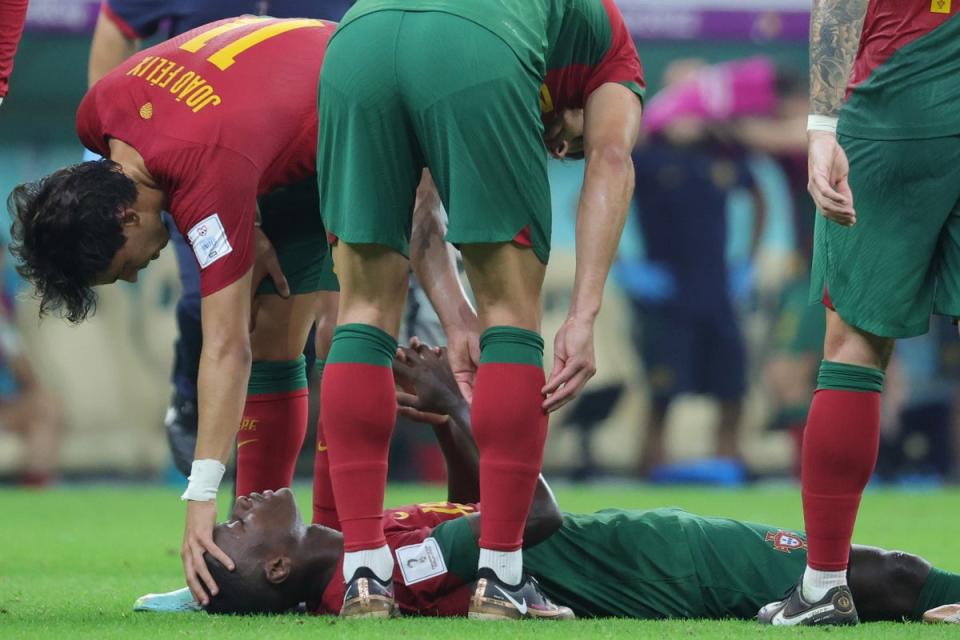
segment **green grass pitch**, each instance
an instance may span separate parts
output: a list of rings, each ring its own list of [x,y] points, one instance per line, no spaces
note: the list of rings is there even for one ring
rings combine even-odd
[[[477,623],[465,620],[340,621],[335,618],[303,616],[229,618],[198,615],[160,616],[131,613],[133,600],[142,593],[176,588],[182,584],[178,550],[182,527],[182,506],[172,489],[129,486],[114,488],[102,487],[64,488],[43,492],[0,490],[0,638],[110,639],[219,638],[342,638],[371,639],[532,638],[547,640],[554,638],[715,638],[846,637],[855,638],[958,637],[953,625],[873,624],[850,629],[768,629],[749,622],[596,620],[567,623]],[[865,497],[855,541],[919,553],[941,568],[960,572],[960,543],[956,532],[960,527],[959,490],[912,493],[876,490]],[[706,489],[671,490],[627,487],[586,488],[558,487],[557,495],[565,510],[584,511],[613,506],[639,508],[674,505],[699,513],[737,517],[794,529],[801,526],[799,491],[793,488],[764,488],[730,491]],[[443,491],[436,487],[395,486],[388,493],[388,505],[443,499]],[[297,492],[304,513],[309,513],[310,488],[302,485]],[[221,502],[221,515],[229,508],[226,500]]]

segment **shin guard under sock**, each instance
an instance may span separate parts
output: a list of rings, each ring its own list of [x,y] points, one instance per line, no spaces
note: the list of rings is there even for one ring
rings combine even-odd
[[[881,370],[823,360],[805,431],[801,457],[801,478],[805,525],[808,538],[808,565],[819,571],[844,571],[847,567],[851,538],[862,493],[872,474],[879,446],[880,398],[884,376]]]
[[[321,401],[321,418],[328,448],[330,474],[346,552],[354,552],[382,547],[385,543],[382,521],[383,505],[389,445],[396,417],[396,397],[391,364],[397,348],[397,340],[378,328],[361,324],[349,324],[336,327],[322,382]]]
[[[523,531],[540,470],[547,429],[547,416],[542,407],[544,398],[541,390],[545,382],[543,367],[543,340],[538,334],[524,329],[500,326],[487,329],[481,337],[481,360],[477,375],[472,406],[472,424],[480,456],[480,482],[482,511],[480,547],[494,551],[515,551],[521,548]]]
[[[305,438],[308,407],[308,396],[304,360],[302,356],[292,361],[261,361],[253,363],[241,425],[237,438],[237,495],[280,489],[291,485],[297,459]]]
[[[316,437],[316,443],[313,478],[313,514],[312,523],[339,530],[340,526],[330,477],[328,447],[324,433],[322,415],[318,417]],[[323,373],[325,362],[318,359],[315,364],[315,369],[322,382]]]

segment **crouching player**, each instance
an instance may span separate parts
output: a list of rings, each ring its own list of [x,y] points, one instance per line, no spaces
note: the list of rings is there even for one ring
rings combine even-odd
[[[541,476],[525,528],[524,571],[533,577],[520,602],[503,601],[503,609],[524,617],[563,619],[574,617],[691,618],[753,618],[760,606],[790,589],[806,560],[805,535],[781,528],[721,518],[699,516],[675,508],[638,511],[610,509],[591,514],[562,513]],[[476,592],[488,596],[480,586],[472,593],[470,585],[476,579],[480,520],[477,451],[469,431],[469,411],[444,360],[430,350],[407,350],[394,366],[399,381],[416,393],[398,396],[404,413],[433,423],[450,471],[447,503],[431,503],[386,510],[383,520],[387,540],[396,561],[393,579],[399,611],[413,615],[465,615]],[[216,543],[238,561],[236,572],[229,573],[209,555],[206,562],[222,588],[205,609],[217,613],[277,613],[306,602],[308,610],[319,613],[338,613],[345,588],[339,579],[343,556],[343,537],[338,531],[302,523],[291,492],[285,490],[238,498],[230,520],[215,527]],[[947,620],[960,609],[960,576],[937,569],[918,556],[856,545],[851,551],[850,584],[864,620]],[[158,610],[147,597],[137,604],[140,610]]]
[[[230,568],[233,562],[212,542],[216,492],[238,431],[238,493],[289,485],[304,435],[308,396],[301,352],[318,306],[330,327],[336,314],[336,283],[327,255],[316,184],[317,90],[320,67],[335,24],[314,19],[280,19],[245,16],[206,25],[134,55],[92,87],[78,108],[77,127],[83,144],[110,160],[85,162],[56,172],[38,182],[16,188],[9,199],[20,272],[35,284],[43,311],[62,311],[70,321],[81,322],[95,307],[94,285],[137,280],[137,273],[158,256],[170,237],[159,214],[166,208],[190,244],[200,268],[203,345],[199,373],[199,430],[189,487],[182,497],[188,501],[183,557],[187,583],[201,602],[216,588],[201,557],[208,551]],[[473,316],[442,242],[439,251],[417,251],[422,263],[431,262],[429,284],[456,288],[430,298],[464,306],[449,314],[439,308],[440,317],[466,322]],[[264,269],[273,254],[272,242],[286,280],[275,265],[268,280]],[[251,310],[255,310],[255,330],[250,334]],[[419,207],[432,215],[438,209]],[[444,264],[432,264],[435,254]]]

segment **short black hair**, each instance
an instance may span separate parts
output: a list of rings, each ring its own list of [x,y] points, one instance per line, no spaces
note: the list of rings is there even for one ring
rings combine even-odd
[[[11,252],[17,260],[17,271],[34,285],[40,304],[40,315],[56,311],[72,323],[80,323],[95,311],[97,297],[91,288],[94,277],[106,270],[117,252],[125,242],[120,215],[124,207],[132,205],[137,199],[137,185],[119,169],[119,164],[104,159],[81,163],[59,170],[40,180],[15,187],[7,199],[7,206],[13,221]]]
[[[283,613],[297,606],[296,598],[288,594],[284,584],[271,584],[261,570],[254,573],[243,572],[240,565],[232,572],[206,552],[204,557],[207,567],[219,590],[215,596],[208,593],[209,603],[204,607],[208,613],[217,614],[249,615],[254,614],[276,614]]]

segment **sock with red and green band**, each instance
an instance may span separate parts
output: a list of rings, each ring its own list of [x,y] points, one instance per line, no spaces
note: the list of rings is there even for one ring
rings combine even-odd
[[[547,427],[547,416],[542,407],[545,378],[543,370],[543,340],[536,332],[514,327],[499,326],[490,328],[481,335],[481,359],[477,374],[471,413],[472,425],[480,455],[480,482],[482,511],[480,547],[489,552],[481,555],[481,565],[493,569],[501,580],[513,584],[519,581],[523,531],[541,466]]]
[[[288,361],[257,361],[252,366],[243,417],[237,439],[237,494],[242,495],[287,487],[291,484],[297,459],[305,438],[308,407],[308,396],[304,357]]]
[[[324,432],[322,415],[318,415],[313,483],[313,514],[312,523],[339,530],[340,526],[330,477],[328,447]],[[315,363],[315,370],[322,383],[325,361],[318,359]]]
[[[823,360],[820,367],[817,390],[814,395],[805,429],[801,458],[801,478],[805,525],[808,538],[808,570],[804,576],[803,593],[808,600],[815,601],[832,586],[845,583],[851,539],[861,497],[873,471],[879,446],[880,398],[885,373],[877,369]]]
[[[382,524],[383,500],[387,471],[387,459],[390,441],[396,417],[396,397],[391,364],[397,348],[397,341],[379,328],[362,324],[347,324],[336,328],[324,371],[321,390],[321,419],[328,449],[329,469],[346,552],[356,552],[384,547],[385,541]],[[385,568],[369,567],[382,578]],[[392,572],[392,559],[388,568]]]

